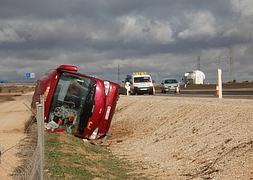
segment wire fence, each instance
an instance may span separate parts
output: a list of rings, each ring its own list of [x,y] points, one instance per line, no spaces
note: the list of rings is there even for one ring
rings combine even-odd
[[[44,174],[44,98],[42,95],[40,98],[40,103],[36,104],[36,123],[30,122],[29,126],[35,125],[34,127],[30,127],[30,137],[25,138],[22,143],[17,144],[7,148],[0,146],[0,179],[8,180],[10,179],[35,180],[41,180],[45,179]],[[33,128],[37,126],[37,129]],[[36,136],[37,133],[37,138]]]

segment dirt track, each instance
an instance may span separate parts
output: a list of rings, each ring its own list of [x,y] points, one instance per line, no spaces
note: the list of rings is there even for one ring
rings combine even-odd
[[[9,95],[5,95],[0,97],[0,125],[1,123],[0,130],[0,149],[2,153],[1,157],[0,170],[0,179],[9,179],[8,175],[15,167],[19,165],[19,159],[16,154],[18,151],[19,147],[18,143],[25,137],[24,128],[25,123],[31,115],[31,113],[25,104],[30,105],[31,94],[21,96],[17,96],[10,99]]]
[[[214,98],[161,97],[147,96],[121,96],[119,100],[115,116],[114,116],[110,133],[110,139],[112,143],[109,147],[112,151],[116,155],[129,160],[136,164],[136,169],[133,173],[143,174],[153,179],[253,179],[253,100],[225,99],[221,100]]]

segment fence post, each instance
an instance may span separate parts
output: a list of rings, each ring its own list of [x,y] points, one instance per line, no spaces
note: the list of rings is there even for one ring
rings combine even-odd
[[[39,172],[40,178],[38,179],[43,180],[44,178],[44,97],[42,94],[40,97],[40,104],[38,105],[39,109],[38,128],[38,138],[39,154],[39,162],[40,170],[39,168],[40,174]]]
[[[44,176],[44,148],[45,150],[44,141],[44,134],[45,136],[44,131],[45,128],[44,127],[45,113],[44,115],[45,109],[45,102],[44,95],[41,96],[42,112],[42,114],[41,118],[42,116],[41,125],[41,137],[42,135],[41,144],[41,151],[42,155],[41,153],[42,165],[41,163],[42,169],[42,175],[43,173],[42,177],[42,180],[43,180]]]
[[[39,167],[38,176],[39,174],[39,179],[42,180],[44,179],[44,97],[42,96],[40,96],[40,102],[41,103],[37,104],[37,112],[36,116],[38,128],[38,151],[39,157],[38,157],[39,162],[38,163]]]

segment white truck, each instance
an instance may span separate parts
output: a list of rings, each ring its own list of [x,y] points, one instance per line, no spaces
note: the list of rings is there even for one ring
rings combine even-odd
[[[126,86],[128,83],[130,86],[130,94],[134,95],[137,94],[148,94],[153,95],[155,94],[155,90],[153,82],[151,75],[150,75],[145,72],[135,72],[131,74],[133,75],[127,75],[125,81]]]

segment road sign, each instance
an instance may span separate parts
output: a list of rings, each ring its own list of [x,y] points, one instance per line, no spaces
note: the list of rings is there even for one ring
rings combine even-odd
[[[34,79],[35,77],[35,73],[30,72],[26,72],[28,73],[25,73],[25,77],[28,79]]]

